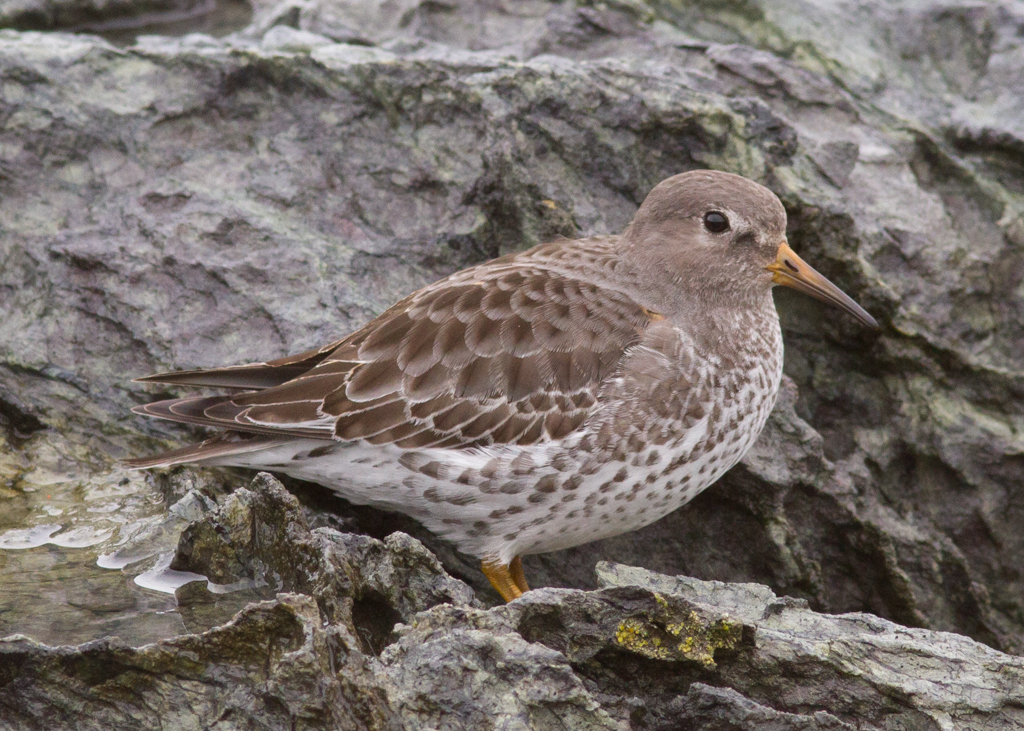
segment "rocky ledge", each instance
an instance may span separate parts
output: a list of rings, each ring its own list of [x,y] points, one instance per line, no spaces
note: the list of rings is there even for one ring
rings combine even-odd
[[[765,586],[671,577],[608,562],[597,565],[598,590],[538,589],[507,605],[484,609],[466,584],[450,577],[423,544],[400,532],[381,541],[324,527],[311,529],[297,500],[269,475],[261,475],[186,529],[175,556],[176,567],[208,576],[178,590],[182,607],[218,601],[205,587],[245,581],[267,590],[271,598],[251,603],[228,622],[207,631],[133,648],[110,638],[77,647],[47,647],[19,635],[0,640],[0,713],[6,729],[214,728],[219,729],[740,729],[775,730],[990,729],[1024,727],[1024,659],[1003,654],[960,635],[903,627],[867,614],[824,615],[810,610],[805,601],[778,597]]]

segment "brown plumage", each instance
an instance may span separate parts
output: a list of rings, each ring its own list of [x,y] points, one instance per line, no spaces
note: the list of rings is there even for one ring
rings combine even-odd
[[[208,442],[128,463],[143,468],[183,463],[228,464],[274,469],[326,484],[350,499],[408,512],[483,560],[495,586],[509,599],[526,588],[516,555],[578,544],[648,523],[693,497],[742,456],[760,430],[774,401],[781,372],[781,339],[769,289],[779,282],[834,302],[870,324],[870,316],[795,256],[785,243],[785,212],[773,193],[738,176],[699,170],[670,178],[652,191],[624,235],[551,243],[464,270],[412,294],[348,337],[314,351],[264,363],[154,375],[140,381],[243,390],[234,394],[173,399],[135,408],[137,413],[228,430]],[[565,522],[557,531],[546,526],[561,515]]]
[[[614,371],[627,347],[636,343],[654,315],[628,297],[548,268],[575,244],[612,267],[611,238],[564,244],[552,244],[466,270],[415,293],[345,339],[320,350],[262,364],[154,375],[139,381],[254,389],[242,394],[163,401],[136,408],[137,413],[201,425],[265,434],[319,438],[364,439],[373,444],[393,443],[402,448],[483,446],[499,443],[531,444],[544,439],[557,439],[578,428],[595,403],[599,385]]]

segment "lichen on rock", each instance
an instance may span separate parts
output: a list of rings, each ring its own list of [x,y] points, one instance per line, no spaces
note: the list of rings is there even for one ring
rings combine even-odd
[[[718,649],[731,650],[736,648],[742,637],[741,628],[726,617],[719,618],[711,622],[705,621],[693,610],[678,615],[630,617],[621,621],[615,633],[615,642],[621,647],[653,659],[666,661],[681,658],[697,661],[710,668],[715,668],[714,653]],[[654,594],[658,605],[668,611],[667,601],[660,595]]]

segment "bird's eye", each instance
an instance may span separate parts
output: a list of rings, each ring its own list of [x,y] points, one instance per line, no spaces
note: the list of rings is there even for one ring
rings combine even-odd
[[[728,219],[723,213],[716,211],[712,211],[705,214],[703,218],[703,222],[706,229],[712,233],[721,233],[727,231],[730,227]]]

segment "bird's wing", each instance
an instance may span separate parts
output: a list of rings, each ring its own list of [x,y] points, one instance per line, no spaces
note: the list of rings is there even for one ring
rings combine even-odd
[[[562,437],[579,427],[596,407],[599,386],[615,372],[621,359],[656,316],[625,295],[531,261],[512,258],[467,270],[415,293],[336,345],[328,354],[303,355],[318,362],[300,375],[272,388],[229,396],[185,398],[138,408],[139,413],[244,432],[391,443],[403,448],[484,446],[494,444],[529,444]],[[197,375],[193,383],[211,383]]]
[[[321,348],[270,361],[217,368],[159,373],[135,379],[136,382],[170,384],[199,387],[251,389],[260,390],[280,385],[305,373],[320,363],[343,343],[337,341]]]

